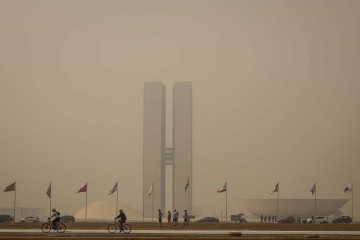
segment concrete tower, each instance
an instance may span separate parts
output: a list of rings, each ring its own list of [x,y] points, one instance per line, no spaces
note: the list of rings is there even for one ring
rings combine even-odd
[[[170,164],[173,168],[173,208],[182,213],[186,208],[190,214],[192,211],[192,87],[190,82],[179,82],[175,83],[173,91],[173,146],[169,147],[165,147],[165,125],[166,121],[165,116],[165,86],[159,82],[146,82],[144,89],[144,102],[143,157],[143,213],[145,218],[157,217],[157,210],[160,209],[165,213],[165,166]],[[189,178],[189,186],[185,192],[184,190]]]

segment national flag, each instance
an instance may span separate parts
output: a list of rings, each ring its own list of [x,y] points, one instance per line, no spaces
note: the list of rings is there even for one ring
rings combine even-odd
[[[11,184],[5,188],[4,192],[6,192],[15,191],[16,189],[16,182],[15,182]]]
[[[47,196],[50,198],[51,198],[51,192],[52,194],[51,190],[52,192],[51,185],[51,181],[50,184],[46,191]]]
[[[279,183],[277,183],[274,187],[270,193],[271,195],[275,192],[279,192]]]
[[[186,193],[188,186],[189,188],[189,177],[188,177],[185,187],[185,191]]]
[[[150,187],[148,194],[149,199],[150,198],[152,194],[153,188],[153,183]]]
[[[78,191],[77,192],[77,193],[86,192],[87,192],[87,188],[88,184],[87,182],[86,184],[82,185]]]
[[[219,193],[227,191],[227,182],[225,182],[223,186],[216,191]]]
[[[312,194],[316,193],[316,182],[310,190],[310,195],[314,195]]]
[[[352,192],[352,184],[347,185],[342,191],[341,194],[347,193],[348,192]]]
[[[118,191],[118,182],[117,182],[110,191],[109,194],[109,195],[113,194],[113,193]]]

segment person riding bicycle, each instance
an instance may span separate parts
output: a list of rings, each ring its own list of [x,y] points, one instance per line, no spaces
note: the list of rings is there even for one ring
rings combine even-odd
[[[50,219],[54,218],[52,221],[53,227],[54,229],[58,228],[56,226],[58,225],[56,224],[60,222],[60,214],[57,210],[56,212],[56,209],[52,209],[53,214],[47,219],[52,220]]]
[[[123,226],[127,219],[125,214],[123,210],[121,208],[119,211],[119,215],[115,218],[116,219],[114,220],[119,219],[120,227],[120,232],[123,231]]]

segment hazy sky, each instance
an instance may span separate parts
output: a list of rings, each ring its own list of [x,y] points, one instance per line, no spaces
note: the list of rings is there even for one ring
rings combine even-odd
[[[341,189],[353,180],[355,188],[355,215],[360,218],[360,124],[360,27],[360,0],[320,1],[255,1],[228,0],[208,1],[195,0],[161,1],[97,1],[85,0],[35,1],[0,0],[0,188],[17,181],[17,205],[25,207],[48,207],[48,199],[44,192],[51,180],[53,184],[53,204],[64,214],[73,214],[84,206],[85,195],[75,193],[83,183],[89,182],[88,202],[115,197],[106,195],[115,182],[119,181],[120,201],[142,210],[142,150],[143,88],[146,81],[163,81],[167,88],[167,128],[171,129],[172,86],[175,81],[191,81],[193,86],[193,176],[194,208],[206,215],[215,215],[225,210],[225,195],[215,192],[224,182],[228,181],[229,214],[244,211],[235,200],[243,198],[275,198],[268,193],[280,181],[280,198],[311,198],[308,192],[316,180],[318,188],[317,198],[349,198],[351,195],[340,195]],[[0,191],[0,207],[13,207],[13,194]],[[168,146],[171,139],[168,133]]]

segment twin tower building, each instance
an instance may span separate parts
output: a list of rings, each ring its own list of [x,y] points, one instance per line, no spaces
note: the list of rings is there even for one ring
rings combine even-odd
[[[172,140],[166,141],[166,136],[172,135],[166,133],[166,89],[164,84],[160,82],[146,82],[144,86],[144,109],[143,132],[143,213],[145,218],[150,218],[157,215],[158,208],[164,213],[171,209],[165,209],[166,196],[165,189],[169,189],[169,187],[165,188],[165,180],[170,178],[165,174],[172,174],[172,208],[182,213],[185,209],[192,214],[192,127],[192,86],[190,82],[176,82],[173,87],[173,108]],[[166,171],[166,166],[169,166],[173,171]],[[168,147],[165,142],[172,142]]]

